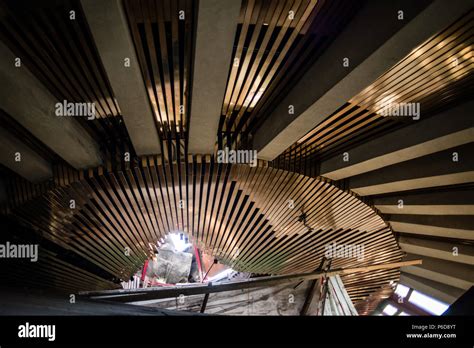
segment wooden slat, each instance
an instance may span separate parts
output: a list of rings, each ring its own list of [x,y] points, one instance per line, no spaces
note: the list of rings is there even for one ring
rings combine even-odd
[[[211,156],[188,156],[187,163],[163,161],[161,157],[144,157],[124,171],[108,166],[107,170],[101,167],[80,174],[68,173],[67,168],[58,168],[58,186],[39,198],[30,200],[27,207],[13,208],[13,216],[32,228],[42,232],[51,241],[75,253],[119,279],[127,279],[139,269],[143,261],[152,255],[152,246],[167,234],[179,231],[187,233],[191,241],[204,252],[215,256],[238,271],[265,274],[291,274],[311,271],[317,267],[329,243],[364,245],[364,259],[334,259],[334,267],[363,267],[376,263],[398,262],[403,255],[396,243],[390,228],[375,211],[349,192],[341,190],[322,178],[312,178],[267,166],[266,162],[259,161],[257,167],[240,164],[215,163]],[[396,280],[399,273],[381,272],[379,277],[367,272],[356,276],[365,286],[358,290],[357,282],[348,285],[348,292],[360,302],[383,285]],[[314,229],[310,231],[297,219],[303,211],[307,214],[307,224]],[[69,209],[70,198],[76,200],[76,209]],[[128,257],[124,252],[127,247],[132,252]],[[289,207],[289,199],[293,200],[294,208]],[[179,208],[180,200],[184,202],[183,209]]]

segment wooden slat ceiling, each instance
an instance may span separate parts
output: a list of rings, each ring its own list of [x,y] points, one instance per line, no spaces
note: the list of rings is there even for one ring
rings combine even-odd
[[[223,147],[223,141],[229,146],[239,145],[244,146],[242,136],[246,137],[251,130],[269,113],[278,99],[290,89],[292,84],[318,56],[355,12],[359,5],[354,2],[316,0],[288,0],[280,1],[258,0],[244,0],[242,4],[228,80],[222,110],[219,139],[219,147]],[[224,134],[224,141],[220,138]]]
[[[96,113],[96,120],[90,122],[82,118],[77,121],[97,140],[102,141],[104,145],[109,142],[127,143],[128,137],[120,115],[120,110],[114,96],[107,77],[102,65],[79,2],[75,0],[57,1],[27,1],[18,2],[14,1],[5,1],[0,4],[0,37],[21,60],[21,61],[50,92],[59,101],[95,103]],[[71,20],[71,11],[74,11],[75,19]]]
[[[82,263],[78,266],[73,254],[44,239],[41,235],[21,227],[12,220],[7,218],[1,220],[0,225],[2,232],[0,238],[0,242],[3,246],[7,242],[18,245],[27,244],[38,244],[38,250],[37,259],[34,263],[27,259],[15,259],[7,258],[2,260],[2,266],[0,269],[0,276],[2,280],[2,285],[6,287],[19,286],[23,288],[44,289],[51,289],[58,292],[74,293],[84,288],[95,287],[106,290],[120,287],[115,280],[107,276],[107,274],[96,269],[89,264]]]
[[[153,252],[153,245],[169,232],[185,231],[200,249],[239,271],[263,274],[287,274],[313,271],[320,263],[328,243],[364,244],[364,259],[334,259],[333,267],[351,267],[398,261],[403,257],[390,228],[375,211],[349,192],[338,189],[328,181],[268,167],[267,162],[259,162],[258,166],[218,164],[209,156],[189,157],[187,162],[175,163],[164,162],[160,156],[143,157],[139,165],[126,167],[121,171],[102,167],[84,172],[61,172],[62,178],[54,189],[11,210],[9,215],[44,238],[109,274],[108,279],[128,279]],[[399,269],[345,275],[344,280],[349,294],[355,302],[360,302],[381,286],[398,280]],[[302,212],[306,212],[309,229],[297,220]],[[131,248],[130,257],[125,254],[126,248]],[[71,198],[77,207],[70,209]]]
[[[190,95],[189,84],[191,73],[191,59],[193,51],[193,41],[195,9],[195,3],[191,0],[166,0],[162,1],[146,0],[126,0],[124,3],[129,22],[130,29],[140,64],[144,80],[155,117],[161,131],[169,131],[173,137],[175,132],[184,132],[188,123]]]
[[[389,103],[420,103],[421,118],[429,117],[432,113],[471,96],[474,91],[474,58],[473,54],[474,12],[472,10],[447,28],[413,50],[410,54],[371,84],[289,148],[275,161],[277,166],[283,168],[290,167],[304,172],[304,165],[300,165],[300,161],[326,158],[348,149],[355,144],[413,122],[411,118],[397,119],[393,117],[385,117],[380,114],[381,109]]]
[[[76,292],[82,289],[91,287],[106,290],[120,287],[111,281],[105,280],[96,275],[62,260],[58,259],[57,255],[45,249],[40,247],[38,252],[39,257],[37,262],[23,261],[18,262],[6,261],[0,272],[4,286],[10,286],[19,283],[22,287],[45,288],[51,288],[59,292]]]

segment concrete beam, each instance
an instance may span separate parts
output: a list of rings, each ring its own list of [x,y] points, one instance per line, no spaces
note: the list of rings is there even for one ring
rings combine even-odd
[[[426,225],[407,223],[390,221],[390,225],[394,231],[402,233],[416,234],[423,235],[440,237],[460,239],[469,240],[474,240],[474,230],[458,229],[445,227],[441,227]]]
[[[24,178],[32,182],[40,182],[51,178],[53,174],[51,164],[18,139],[2,128],[0,128],[0,147],[2,150],[0,153],[0,163],[1,163]],[[18,153],[20,161],[15,160]]]
[[[189,143],[188,151],[192,154],[210,154],[214,152],[222,106],[232,54],[233,45],[241,3],[242,1],[200,0],[198,14],[192,95]]]
[[[144,155],[159,154],[161,151],[158,134],[149,100],[141,73],[140,68],[122,4],[121,0],[82,0],[81,3],[103,64],[115,96],[119,105],[127,130],[137,155]],[[130,67],[124,67],[124,58],[130,58]]]
[[[379,3],[370,0],[364,9],[360,11],[324,54],[309,70],[288,95],[281,102],[276,109],[254,136],[254,145],[262,159],[272,160],[353,97],[406,56],[415,48],[451,23],[472,8],[472,1],[466,0],[457,2],[455,7],[442,0],[437,0],[424,9],[426,2],[395,1]],[[401,9],[416,16],[396,24],[395,14]],[[349,58],[353,69],[341,73],[338,64],[345,57]],[[367,32],[367,23],[378,30],[373,30],[370,35],[370,40],[366,40]],[[288,105],[293,105],[296,111],[294,117],[288,116]],[[416,2],[418,7],[406,10]]]
[[[471,265],[474,265],[474,247],[464,244],[459,243],[435,241],[423,238],[419,238],[400,236],[399,241],[399,245],[404,252],[414,254],[460,263]]]
[[[28,70],[24,65],[18,68],[14,66],[15,56],[4,43],[0,42],[0,79],[4,87],[0,89],[0,107],[41,141],[76,169],[95,167],[102,163],[99,147],[86,131],[79,124],[73,117],[58,117],[55,113],[55,106],[58,101],[49,92]]]
[[[404,259],[418,259],[422,258],[423,262],[421,265],[402,267],[401,271],[405,273],[418,276],[461,289],[468,290],[474,283],[474,267],[472,266],[452,262],[428,257],[422,257],[419,255],[410,254]]]
[[[381,194],[409,190],[451,185],[461,184],[474,182],[474,171],[469,171],[467,172],[455,173],[453,174],[439,175],[421,178],[404,180],[389,183],[354,189],[352,190],[362,196]]]
[[[402,209],[397,205],[374,205],[381,213],[386,214],[402,214],[425,215],[474,215],[474,205],[404,205]]]
[[[474,216],[467,215],[463,216],[414,215],[395,215],[386,218],[392,227],[396,232],[405,233],[426,235],[440,237],[461,239],[470,240],[474,240]]]
[[[349,178],[349,186],[355,192],[364,196],[431,187],[444,186],[457,184],[474,182],[474,162],[469,159],[474,150],[474,142],[433,154],[401,163],[389,166],[376,170]],[[453,161],[453,154],[455,151],[458,155],[458,162]]]
[[[406,205],[416,205],[423,206],[444,205],[474,205],[474,188],[470,189],[466,188],[456,188],[447,190],[431,192],[415,193],[394,193],[393,195],[387,196],[374,197],[373,201],[375,205],[388,206],[398,204],[398,200],[402,199],[405,206]]]
[[[412,288],[428,295],[443,302],[450,304],[454,303],[465,291],[445,284],[440,283],[424,278],[410,274],[402,272],[400,278],[400,283],[404,285]]]
[[[457,190],[439,191],[426,193],[410,194],[398,194],[391,196],[375,197],[373,201],[374,205],[381,213],[397,215],[399,214],[408,215],[442,215],[446,216],[453,215],[474,215],[474,190],[462,189],[464,190]],[[399,205],[399,200],[403,201],[403,206]]]
[[[457,216],[423,215],[416,215],[404,214],[402,215],[399,214],[391,216],[385,216],[385,218],[391,222],[395,222],[415,224],[439,227],[453,228],[455,229],[472,230],[474,227],[474,216],[468,215]]]
[[[350,162],[344,162],[342,154],[321,163],[321,175],[334,180],[338,180],[364,173],[394,164],[399,163],[472,142],[474,138],[474,130],[472,118],[470,114],[474,107],[474,101],[470,101],[435,116],[395,131],[391,133],[365,143],[348,151]]]

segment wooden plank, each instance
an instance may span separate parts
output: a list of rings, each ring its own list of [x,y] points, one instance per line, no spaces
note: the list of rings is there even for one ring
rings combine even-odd
[[[253,278],[243,281],[233,281],[221,282],[217,284],[204,284],[155,288],[124,290],[111,290],[101,291],[81,292],[80,295],[89,297],[93,299],[104,299],[122,302],[129,302],[163,298],[176,297],[182,295],[187,296],[201,294],[205,294],[242,289],[271,286],[288,283],[293,283],[306,280],[317,279],[325,275],[329,276],[334,276],[340,274],[348,274],[373,270],[396,268],[409,265],[421,264],[421,260],[411,260],[402,262],[368,266],[361,268],[355,268],[339,269],[326,272],[319,271],[303,274],[276,276]]]

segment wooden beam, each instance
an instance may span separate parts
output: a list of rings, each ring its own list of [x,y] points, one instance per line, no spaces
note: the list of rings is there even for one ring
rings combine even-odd
[[[370,266],[353,268],[337,269],[328,272],[320,271],[308,273],[288,275],[259,277],[243,281],[230,281],[212,285],[204,284],[196,284],[181,286],[174,286],[157,288],[135,289],[126,289],[99,291],[81,292],[78,295],[89,297],[95,299],[104,299],[121,302],[131,302],[172,297],[177,297],[181,295],[187,296],[201,294],[206,294],[218,292],[260,287],[265,287],[294,282],[317,279],[323,276],[333,276],[343,274],[349,274],[357,272],[363,272],[386,269],[397,268],[405,266],[422,264],[422,260],[412,260],[407,261],[383,264],[378,264]]]

